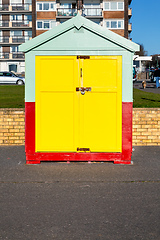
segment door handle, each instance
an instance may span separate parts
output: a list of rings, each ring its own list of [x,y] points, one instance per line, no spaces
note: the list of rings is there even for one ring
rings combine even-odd
[[[91,91],[91,87],[79,87],[81,88],[77,87],[76,90],[77,91],[81,91],[81,94],[84,95],[86,91],[89,92],[87,91]]]

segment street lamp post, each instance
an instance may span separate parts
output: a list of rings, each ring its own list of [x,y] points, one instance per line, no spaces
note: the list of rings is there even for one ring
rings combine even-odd
[[[160,59],[160,56],[157,56],[157,68],[159,68],[158,59],[159,57]]]

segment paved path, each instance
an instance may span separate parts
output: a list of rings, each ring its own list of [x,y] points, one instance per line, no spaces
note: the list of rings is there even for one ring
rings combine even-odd
[[[63,163],[45,162],[38,165],[25,165],[24,146],[18,146],[16,147],[0,147],[0,171],[1,191],[0,195],[1,205],[0,230],[0,239],[19,240],[49,240],[53,239],[60,240],[117,240],[152,240],[156,240],[160,239],[159,217],[160,203],[160,147],[136,147],[132,157],[133,165],[115,165],[112,163]]]
[[[145,89],[143,89],[142,85],[142,81],[144,80],[139,80],[133,83],[133,87],[146,92],[156,93],[160,94],[160,88],[156,88],[156,83],[150,82],[152,81],[146,80],[146,82],[147,84]]]

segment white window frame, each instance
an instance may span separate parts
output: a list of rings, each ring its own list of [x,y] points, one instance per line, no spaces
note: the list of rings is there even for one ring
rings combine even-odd
[[[36,29],[39,30],[47,30],[52,29],[52,24],[55,23],[55,27],[57,25],[56,22],[56,20],[37,20],[36,23]],[[49,28],[44,28],[44,25],[47,21],[49,24]],[[42,28],[38,28],[38,22],[42,22]]]
[[[124,19],[113,19],[109,20],[108,19],[104,20],[104,26],[108,29],[124,29]],[[112,28],[111,26],[111,22],[117,22],[117,27],[116,28]],[[122,25],[122,27],[118,27],[118,22],[123,22]],[[109,23],[109,27],[107,27],[107,21]]]
[[[119,1],[115,2],[111,2],[108,1],[104,2],[103,3],[103,10],[106,11],[124,11],[124,2],[118,2]],[[117,3],[117,8],[115,9],[111,9],[111,3]],[[123,4],[123,8],[121,9],[119,9],[118,5],[120,4],[118,3],[122,3]],[[109,8],[108,10],[105,6],[105,3],[109,3]]]
[[[36,5],[36,10],[37,12],[46,11],[44,12],[51,11],[56,11],[56,2],[54,1],[52,2],[37,2]],[[49,9],[48,10],[44,10],[44,4],[45,4],[48,3],[49,5]],[[39,10],[38,7],[39,4],[42,4],[42,10]],[[53,4],[53,8],[51,8],[51,4]]]

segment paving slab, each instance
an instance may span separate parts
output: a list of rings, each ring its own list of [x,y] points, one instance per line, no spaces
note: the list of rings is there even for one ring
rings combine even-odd
[[[33,239],[37,240],[52,239],[96,240],[103,239],[132,239],[158,240],[160,236],[159,224],[160,194],[160,147],[136,147],[132,157],[133,165],[115,165],[109,162],[91,163],[86,162],[74,163],[44,162],[38,165],[25,165],[25,159],[24,146],[8,146],[4,147],[0,146],[0,176],[1,190],[0,199],[1,203],[0,234],[0,239],[26,240]]]

